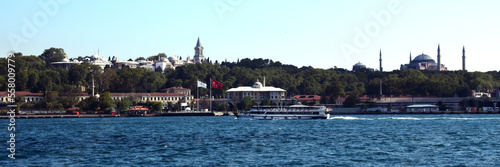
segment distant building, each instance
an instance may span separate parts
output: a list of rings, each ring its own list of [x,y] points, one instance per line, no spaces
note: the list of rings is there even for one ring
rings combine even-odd
[[[70,69],[72,65],[77,65],[81,64],[81,62],[75,59],[76,60],[69,60],[68,58],[64,58],[61,62],[54,62],[50,63],[53,67],[58,68]]]
[[[365,69],[369,71],[374,71],[374,69],[372,68],[367,68],[366,65],[363,64],[359,62],[354,65],[353,66],[352,71],[354,71],[354,72],[361,69]]]
[[[205,61],[205,59],[203,53],[203,49],[204,49],[201,44],[199,37],[198,38],[197,43],[194,49],[195,50],[195,54],[193,58],[194,58],[194,63],[201,63]]]
[[[130,97],[137,101],[144,103],[149,102],[147,101],[158,102],[162,102],[164,107],[168,106],[168,102],[169,103],[175,104],[179,102],[184,103],[190,103],[194,100],[193,96],[185,94],[177,93],[110,93],[111,97],[114,101],[121,100]]]
[[[44,101],[45,98],[44,97],[43,93],[33,93],[25,91],[16,91],[15,94],[18,97],[22,96],[23,97],[21,102],[32,102],[36,103]],[[0,103],[4,103],[5,104],[10,103],[10,99],[8,95],[9,93],[5,91],[1,91],[0,94]]]
[[[258,81],[253,84],[253,86],[244,86],[227,90],[227,99],[234,102],[240,102],[243,98],[248,97],[249,97],[254,101],[260,104],[264,99],[269,99],[272,103],[279,104],[280,102],[285,100],[285,96],[286,90],[283,89],[265,85],[265,78],[264,80],[264,84],[263,84],[257,80]]]
[[[400,68],[400,70],[404,70],[413,69],[420,70],[439,71],[447,71],[447,67],[446,69],[445,65],[441,64],[440,59],[441,55],[440,54],[440,48],[438,44],[438,60],[437,64],[436,61],[429,56],[425,54],[421,53],[423,54],[419,55],[412,60],[411,52],[410,55],[410,60],[409,64],[402,64]]]
[[[438,112],[439,110],[439,106],[435,105],[425,104],[417,104],[419,105],[414,105],[406,106],[405,110],[406,112],[415,113],[423,113]]]
[[[321,98],[321,96],[317,95],[297,95],[293,97],[295,99],[303,104],[313,103],[316,104],[320,104]]]
[[[101,67],[103,70],[106,66],[110,66],[110,68],[113,64],[107,60],[100,57],[99,55],[99,51],[98,50],[98,54],[95,54],[92,56],[84,59],[84,63],[85,62],[89,63],[93,65],[97,65]]]
[[[161,89],[160,92],[165,93],[169,93],[182,94],[191,95],[191,90],[187,88],[177,87],[170,87],[172,88]]]
[[[134,61],[115,61],[113,62],[114,66],[118,69],[127,68],[137,68],[139,65],[139,63]]]

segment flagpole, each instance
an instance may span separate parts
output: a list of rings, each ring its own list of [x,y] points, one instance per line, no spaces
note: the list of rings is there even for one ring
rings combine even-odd
[[[210,77],[210,94],[209,98],[210,102],[210,110],[212,113],[212,99],[211,92],[212,84],[212,80]]]

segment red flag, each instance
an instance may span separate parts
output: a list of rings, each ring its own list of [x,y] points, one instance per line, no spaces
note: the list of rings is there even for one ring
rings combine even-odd
[[[222,83],[219,82],[215,80],[211,79],[211,87],[214,88],[218,89],[222,89]]]

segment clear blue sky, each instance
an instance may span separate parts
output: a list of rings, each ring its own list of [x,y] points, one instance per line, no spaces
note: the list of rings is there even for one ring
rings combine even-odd
[[[400,65],[409,61],[409,52],[415,57],[423,52],[436,59],[437,44],[441,45],[442,62],[451,70],[461,69],[462,45],[466,48],[467,66],[468,71],[483,71],[500,70],[499,61],[500,19],[500,1],[430,0],[411,1],[407,0],[394,1],[390,0],[315,0],[311,1],[261,0],[192,0],[172,1],[160,0],[156,1],[80,0],[59,1],[53,0],[30,0],[26,1],[1,1],[0,20],[0,49],[5,55],[11,51],[21,52],[25,55],[39,55],[46,49],[52,47],[64,48],[70,58],[95,54],[99,48],[101,57],[116,56],[121,60],[165,53],[169,56],[174,55],[185,57],[194,55],[194,48],[198,35],[204,48],[204,55],[212,60],[222,60],[235,61],[239,58],[266,58],[297,66],[312,66],[316,68],[331,68],[335,66],[349,69],[359,61],[370,67],[378,69],[379,50],[382,49],[384,70],[399,69]],[[57,2],[57,6],[51,5],[47,11],[42,3]],[[32,23],[36,33],[27,28]],[[10,42],[14,36],[18,43]]]

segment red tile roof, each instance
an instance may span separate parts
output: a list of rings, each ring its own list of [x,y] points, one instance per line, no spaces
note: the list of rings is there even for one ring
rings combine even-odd
[[[292,98],[294,98],[300,101],[311,101],[315,100],[317,101],[321,100],[321,96],[315,95],[297,95]]]
[[[17,96],[43,96],[43,93],[33,93],[25,91],[16,91],[15,94]],[[8,96],[9,93],[5,91],[0,91],[0,96]]]
[[[110,93],[111,96],[185,96],[185,94],[175,93]]]

